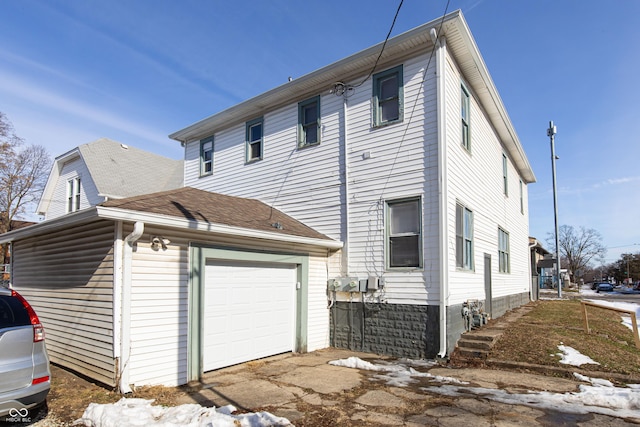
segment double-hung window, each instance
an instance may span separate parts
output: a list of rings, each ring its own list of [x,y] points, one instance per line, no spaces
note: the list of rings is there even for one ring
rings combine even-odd
[[[80,209],[81,187],[81,181],[80,177],[76,177],[67,181],[67,213],[78,211]]]
[[[387,213],[388,223],[387,232],[388,236],[387,241],[388,265],[391,268],[417,268],[422,267],[422,255],[421,198],[413,198],[387,202]]]
[[[374,75],[373,78],[373,121],[374,127],[383,126],[393,123],[402,121],[403,117],[403,65],[388,70]]]
[[[213,161],[214,139],[213,137],[208,137],[210,138],[205,139],[200,142],[200,176],[212,175],[213,171]]]
[[[473,212],[461,204],[457,203],[456,206],[456,266],[461,269],[470,270],[474,270],[473,253]]]
[[[505,196],[508,196],[508,165],[507,158],[506,154],[502,154],[502,162],[503,182],[503,191]]]
[[[469,93],[465,86],[461,84],[461,121],[462,143],[463,147],[468,151],[472,150],[471,149],[470,142],[470,98]]]
[[[509,239],[509,235],[506,231],[501,228],[498,228],[498,241],[499,263],[499,272],[504,273],[510,273],[510,258]]]
[[[262,159],[263,153],[263,119],[259,118],[246,123],[246,161],[251,162]]]
[[[320,97],[318,96],[299,103],[298,106],[298,147],[300,148],[318,144],[320,143]]]
[[[524,202],[523,183],[521,179],[519,182],[519,187],[520,205],[520,210],[523,215],[524,213]]]

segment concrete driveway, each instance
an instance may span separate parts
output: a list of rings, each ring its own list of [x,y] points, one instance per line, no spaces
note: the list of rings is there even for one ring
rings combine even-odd
[[[409,384],[399,385],[390,384],[381,377],[380,372],[329,365],[329,361],[356,356],[366,361],[384,364],[392,359],[369,354],[336,349],[327,349],[306,354],[288,354],[243,364],[209,373],[200,384],[192,384],[191,390],[177,403],[198,403],[205,406],[220,406],[232,404],[242,412],[267,411],[286,418],[297,426],[457,426],[462,425],[485,426],[547,426],[551,425],[610,426],[637,425],[617,418],[595,414],[566,414],[514,404],[506,404],[472,395],[466,396],[449,396],[424,389],[444,386],[439,377],[453,378],[467,383],[469,387],[505,390],[514,393],[525,393],[530,390],[564,393],[578,391],[578,381],[532,374],[486,369],[452,369],[435,364],[414,368],[426,374]]]

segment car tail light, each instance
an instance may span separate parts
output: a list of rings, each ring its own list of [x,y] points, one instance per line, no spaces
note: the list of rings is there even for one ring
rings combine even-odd
[[[37,384],[46,382],[50,380],[50,377],[48,376],[44,376],[42,377],[41,377],[33,379],[32,384],[32,385],[36,385]]]
[[[44,329],[37,315],[31,306],[19,293],[12,289],[12,296],[17,298],[23,305],[25,309],[26,309],[30,319],[30,322],[33,326],[34,337],[33,340],[35,342],[39,342],[44,340],[45,336]]]

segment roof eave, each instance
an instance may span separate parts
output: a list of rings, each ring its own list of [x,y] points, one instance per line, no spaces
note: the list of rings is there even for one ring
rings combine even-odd
[[[312,72],[277,87],[197,122],[168,136],[173,139],[182,143],[189,142],[206,137],[230,124],[240,121],[252,112],[257,115],[261,109],[267,106],[271,109],[289,102],[293,99],[302,99],[320,91],[329,90],[332,84],[340,81],[344,82],[362,75],[368,71],[375,62],[384,43],[380,43]],[[414,40],[418,43],[432,44],[429,34],[429,30],[461,15],[458,10],[424,24],[392,38],[388,40],[383,54],[378,64],[381,68],[385,63],[407,54],[403,45]]]

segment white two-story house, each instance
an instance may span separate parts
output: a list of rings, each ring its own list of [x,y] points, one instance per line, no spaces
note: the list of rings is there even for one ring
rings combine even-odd
[[[415,357],[443,356],[450,352],[463,328],[462,303],[478,299],[493,317],[530,300],[527,185],[536,180],[509,117],[460,11],[390,39],[385,46],[379,44],[200,121],[171,135],[185,147],[185,185],[213,192],[259,199],[345,245],[328,267],[331,345],[388,354]]]
[[[472,299],[482,303],[485,311],[495,317],[530,300],[527,185],[536,181],[521,144],[461,12],[456,11],[208,117],[170,135],[184,146],[184,188],[109,200],[0,236],[0,242],[12,242],[13,286],[26,295],[46,328],[53,361],[125,391],[133,384],[183,384],[217,368],[288,351],[305,352],[332,346],[412,358],[447,357],[464,329],[463,304]]]

